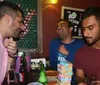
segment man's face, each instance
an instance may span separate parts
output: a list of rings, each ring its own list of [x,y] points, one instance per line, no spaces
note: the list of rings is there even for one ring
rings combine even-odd
[[[58,24],[57,31],[58,36],[62,39],[67,38],[69,36],[70,30],[69,30],[67,22],[64,21],[60,21]]]
[[[95,16],[90,16],[88,17],[82,21],[83,33],[84,37],[86,41],[89,45],[92,45],[98,42],[99,40],[100,42],[100,27],[99,23],[100,23],[99,21],[97,21]]]
[[[14,38],[18,38],[20,34],[22,22],[22,15],[19,11],[18,14],[18,16],[14,19],[10,27],[10,28],[12,31],[12,37]]]

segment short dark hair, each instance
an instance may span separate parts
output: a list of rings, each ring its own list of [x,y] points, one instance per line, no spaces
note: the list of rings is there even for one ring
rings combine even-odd
[[[59,22],[63,21],[67,22],[68,26],[69,27],[73,27],[73,23],[70,21],[66,19],[61,19],[57,22],[59,23]]]
[[[17,5],[16,4],[9,1],[4,1],[0,2],[0,19],[6,14],[10,15],[10,17],[11,15],[13,19],[15,16],[17,16],[18,12],[19,11],[22,15],[23,17],[23,12],[21,8]]]
[[[83,13],[82,17],[82,21],[86,18],[93,15],[95,16],[97,20],[100,20],[100,7],[92,7],[85,9],[85,11]]]

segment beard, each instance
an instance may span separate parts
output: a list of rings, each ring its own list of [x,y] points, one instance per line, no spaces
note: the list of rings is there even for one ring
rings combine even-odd
[[[21,32],[18,31],[14,32],[13,37],[14,41],[18,41],[20,38],[20,33]]]
[[[94,45],[96,42],[100,40],[100,37],[98,37],[94,39],[91,37],[85,37],[84,39],[86,43],[90,46]],[[91,40],[91,41],[90,42],[90,40]]]
[[[19,41],[20,39],[20,37],[13,37],[14,42],[15,41]]]
[[[60,35],[59,33],[58,37],[59,35],[59,38],[63,40],[64,36],[65,35]]]

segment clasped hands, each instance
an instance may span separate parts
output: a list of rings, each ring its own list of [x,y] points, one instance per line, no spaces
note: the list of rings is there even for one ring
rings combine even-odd
[[[64,45],[60,45],[59,49],[58,50],[59,52],[63,54],[68,55],[69,52],[68,51],[65,47]]]
[[[8,53],[8,54],[10,57],[14,57],[17,52],[18,48],[17,47],[17,42],[12,39],[14,38],[8,38],[10,39],[5,39],[4,44],[7,49]]]

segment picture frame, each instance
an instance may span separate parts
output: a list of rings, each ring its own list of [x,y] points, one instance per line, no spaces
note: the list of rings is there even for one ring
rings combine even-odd
[[[81,21],[82,14],[84,10],[85,9],[76,8],[70,7],[62,6],[61,15],[61,19],[65,19],[73,23],[73,30],[72,34],[73,38],[80,38],[81,40],[82,36],[82,30],[80,21]]]

